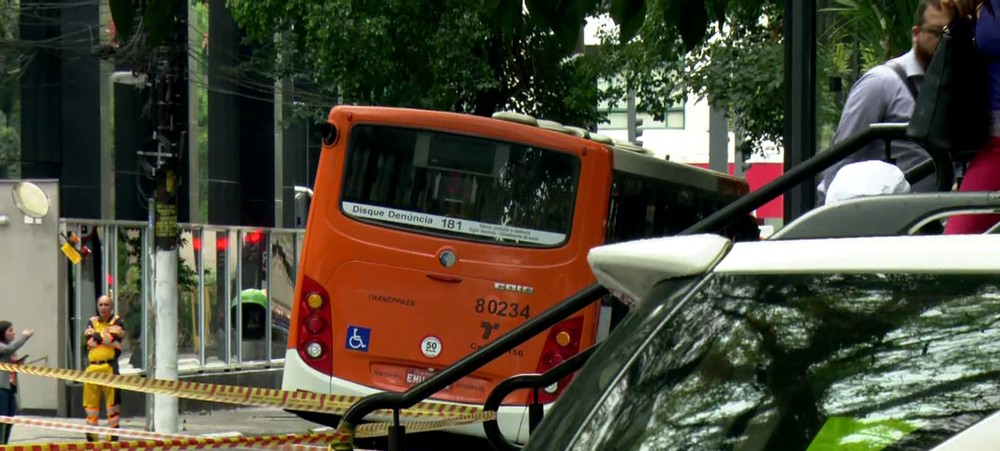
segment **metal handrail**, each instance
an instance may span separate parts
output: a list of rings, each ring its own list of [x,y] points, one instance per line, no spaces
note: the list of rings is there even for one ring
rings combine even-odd
[[[381,392],[367,396],[350,407],[338,426],[338,431],[353,440],[356,426],[369,414],[382,409],[397,411],[410,407],[434,394],[569,316],[606,294],[608,290],[597,283],[593,283],[535,318],[527,321],[498,339],[456,362],[436,375],[402,393]],[[868,129],[835,145],[786,172],[758,190],[736,200],[678,234],[687,235],[718,230],[776,198],[788,190],[806,181],[878,139],[888,141],[905,139],[906,123],[871,124]],[[940,189],[950,189],[954,176],[951,158],[947,152],[928,151],[935,163],[936,186]],[[390,439],[390,443],[402,443],[403,428],[398,421],[398,415],[394,415],[393,432],[400,435]],[[352,443],[333,445],[335,450],[344,451],[353,449]]]
[[[542,407],[538,400],[538,390],[542,387],[547,387],[580,369],[600,345],[595,344],[542,374],[525,374],[511,377],[498,384],[491,392],[484,405],[484,411],[497,411],[503,400],[511,393],[520,389],[532,389],[532,400],[529,406],[529,434],[540,422],[544,412]],[[521,448],[505,438],[496,419],[484,421],[483,425],[486,436],[496,451],[515,451]]]

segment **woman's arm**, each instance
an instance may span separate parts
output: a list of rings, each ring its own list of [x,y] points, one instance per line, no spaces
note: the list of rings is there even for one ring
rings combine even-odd
[[[29,334],[22,334],[22,335],[9,343],[4,343],[0,342],[0,356],[10,356],[21,347],[25,344],[25,342],[32,336]]]

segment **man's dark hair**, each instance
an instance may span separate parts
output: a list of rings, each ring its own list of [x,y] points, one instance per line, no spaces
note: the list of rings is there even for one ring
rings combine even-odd
[[[925,21],[925,13],[928,7],[931,6],[935,7],[937,9],[941,9],[941,5],[940,0],[920,0],[919,4],[916,10],[914,17],[914,24],[919,27],[924,25]]]

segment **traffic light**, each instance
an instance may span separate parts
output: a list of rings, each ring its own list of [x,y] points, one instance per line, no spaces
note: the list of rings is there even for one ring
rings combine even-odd
[[[633,144],[641,147],[643,144],[642,140],[640,139],[643,133],[644,127],[642,127],[643,123],[643,119],[638,117],[635,120],[634,134],[634,138],[632,140]]]
[[[628,141],[641,147],[643,142],[639,139],[642,135],[643,129],[641,126],[643,125],[643,119],[636,116],[638,116],[634,111],[629,113],[627,125],[627,139]]]
[[[737,176],[742,176],[750,169],[752,165],[749,161],[753,153],[751,141],[743,140],[738,143],[736,150],[736,159],[735,163]]]

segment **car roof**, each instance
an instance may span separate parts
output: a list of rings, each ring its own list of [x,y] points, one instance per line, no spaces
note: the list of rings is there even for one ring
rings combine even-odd
[[[616,294],[623,293],[625,302],[633,305],[643,301],[657,284],[668,279],[697,275],[709,272],[737,274],[846,273],[1000,273],[1000,235],[950,235],[811,239],[783,241],[733,242],[717,235],[692,235],[626,242],[596,247],[590,251],[589,262],[598,281]]]
[[[990,273],[1000,271],[1000,235],[923,235],[919,236],[842,238],[783,241],[738,242],[712,271],[727,273],[784,273],[851,272],[866,273],[889,272],[936,272]]]

